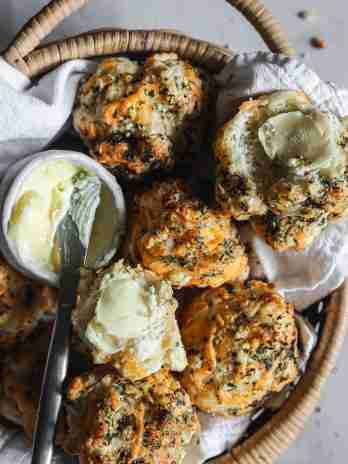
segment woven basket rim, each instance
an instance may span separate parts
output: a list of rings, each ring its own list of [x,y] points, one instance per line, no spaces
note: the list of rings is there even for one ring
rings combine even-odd
[[[54,0],[25,26],[11,45],[4,53],[4,59],[30,77],[37,77],[63,62],[78,58],[88,58],[120,53],[126,54],[174,51],[185,58],[194,60],[211,70],[218,70],[231,60],[234,52],[206,41],[198,40],[178,32],[165,30],[134,30],[107,29],[84,33],[37,48],[42,38],[52,31],[56,25],[78,8],[86,4],[88,0]],[[319,400],[322,388],[334,367],[348,328],[348,280],[331,295],[321,336],[304,375],[282,408],[277,412],[258,430],[228,454],[213,461],[220,464],[272,464],[289,446],[297,437],[303,429],[307,418],[312,414]],[[259,0],[227,0],[230,4],[238,9],[258,31],[272,51],[292,55],[293,51],[279,25]]]
[[[226,48],[201,39],[196,39],[177,31],[166,29],[140,29],[103,28],[82,33],[61,40],[53,41],[37,48],[26,56],[22,63],[18,63],[18,67],[22,72],[25,65],[26,70],[25,74],[31,78],[37,78],[63,63],[73,59],[96,58],[120,54],[124,55],[145,54],[160,52],[176,52],[183,58],[191,60],[213,72],[219,71],[232,59],[235,54],[232,50]]]
[[[114,35],[107,37],[106,43],[100,36],[98,42],[98,33],[92,34],[86,34],[86,41],[69,39],[56,42],[55,47],[49,45],[42,48],[39,52],[35,52],[41,41],[65,19],[78,9],[88,3],[88,0],[53,0],[45,7],[33,18],[25,24],[3,55],[4,59],[30,77],[35,77],[50,69],[54,66],[68,60],[83,56],[98,56],[113,53],[132,53],[134,47],[139,49],[139,43],[143,41],[142,34],[148,34],[146,45],[148,51],[158,50],[167,41],[168,46],[175,42],[175,37],[181,37],[178,46],[178,50],[182,56],[186,56],[185,49],[189,50],[188,57],[204,58],[199,44],[209,46],[209,53],[213,56],[220,53],[222,48],[211,43],[193,39],[182,34],[173,34],[171,38],[166,37],[167,31],[148,31],[144,30],[130,31],[131,37],[127,38],[124,31],[114,31]],[[261,36],[271,51],[288,55],[294,54],[294,50],[291,46],[283,30],[271,13],[260,0],[226,0],[228,4],[236,8],[251,24]]]

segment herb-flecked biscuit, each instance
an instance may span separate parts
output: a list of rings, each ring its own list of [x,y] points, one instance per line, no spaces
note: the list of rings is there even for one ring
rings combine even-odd
[[[193,403],[204,412],[225,416],[240,416],[249,414],[257,408],[272,394],[280,391],[287,385],[291,384],[299,375],[298,362],[297,330],[294,317],[294,308],[279,295],[270,284],[259,281],[252,281],[248,284],[207,290],[193,300],[182,316],[182,338],[187,351],[188,365],[182,376],[182,383]]]
[[[190,189],[184,181],[178,180],[171,181],[154,184],[152,188],[137,198],[131,235],[131,247],[133,259],[140,261],[144,267],[150,269],[158,275],[168,280],[176,287],[216,287],[226,282],[242,281],[247,278],[249,269],[247,256],[244,247],[241,243],[238,232],[229,215],[218,210],[208,207],[199,199],[194,197]]]
[[[37,325],[44,315],[55,313],[57,300],[56,290],[42,284],[36,282],[26,277],[15,270],[0,256],[0,350],[8,349],[18,342],[22,341],[33,332]]]
[[[0,415],[4,417],[10,421],[22,426],[28,441],[32,440],[39,401],[41,388],[41,383],[43,376],[49,344],[51,330],[48,325],[41,326],[21,344],[12,349],[12,351],[3,356],[0,371],[0,386],[1,390],[0,401]]]
[[[156,170],[172,168],[177,160],[190,159],[193,153],[199,152],[200,142],[207,123],[210,88],[207,77],[200,69],[181,59],[174,53],[165,53],[149,56],[144,63],[120,57],[104,59],[98,66],[95,72],[80,87],[73,116],[75,128],[89,148],[92,155],[105,166],[128,178],[139,178]]]
[[[220,128],[215,136],[214,151],[217,164],[216,181],[216,198],[222,209],[229,212],[236,220],[250,220],[256,231],[260,235],[276,250],[281,251],[307,249],[330,222],[348,214],[348,168],[347,127],[346,122],[330,112],[324,112],[315,107],[303,92],[293,91],[278,91],[246,102],[241,105],[237,114]]]
[[[147,464],[161,463],[166,464],[180,464],[184,459],[186,447],[199,429],[199,424],[189,397],[180,384],[168,371],[163,370],[140,381],[132,382],[121,377],[111,368],[103,366],[73,380],[68,388],[67,397],[68,420],[70,431],[66,438],[65,448],[68,452],[80,454],[80,464],[134,464],[138,463]]]
[[[183,371],[187,364],[185,351],[180,338],[180,333],[175,314],[178,304],[173,295],[173,291],[170,284],[149,270],[144,270],[141,266],[133,267],[125,265],[122,259],[97,274],[92,273],[85,279],[81,279],[79,302],[73,312],[72,317],[73,326],[82,343],[81,347],[91,354],[94,364],[109,364],[115,367],[121,375],[131,380],[139,380],[148,376],[163,368],[167,368],[173,371]]]

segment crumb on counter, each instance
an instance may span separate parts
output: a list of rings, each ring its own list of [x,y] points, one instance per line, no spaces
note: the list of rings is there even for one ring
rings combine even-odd
[[[298,18],[299,18],[305,21],[314,21],[318,19],[319,17],[318,11],[314,9],[309,9],[307,10],[300,10],[297,14]]]
[[[324,39],[320,37],[315,36],[310,39],[310,43],[313,48],[322,49],[326,48],[327,46],[327,45]]]

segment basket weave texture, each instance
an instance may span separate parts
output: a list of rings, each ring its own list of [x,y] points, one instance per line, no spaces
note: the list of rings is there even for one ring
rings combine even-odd
[[[41,41],[61,22],[75,11],[86,4],[89,0],[53,0],[25,25],[3,55],[5,60],[31,78],[40,76],[63,62],[78,58],[96,57],[119,53],[177,52],[182,57],[193,61],[215,72],[224,67],[231,59],[234,54],[231,50],[172,31],[158,30],[125,30],[105,29],[86,33],[40,47]],[[320,398],[322,388],[334,367],[348,327],[348,281],[344,285],[330,296],[330,301],[326,309],[327,315],[318,345],[300,382],[283,407],[262,427],[229,454],[214,460],[215,464],[272,464],[290,445],[303,429],[307,418],[312,414]],[[290,55],[295,54],[282,29],[270,12],[259,0],[226,0],[229,4],[239,10],[242,14],[256,29],[272,52]]]

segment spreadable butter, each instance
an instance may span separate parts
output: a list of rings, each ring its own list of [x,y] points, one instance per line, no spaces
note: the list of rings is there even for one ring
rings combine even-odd
[[[82,153],[62,150],[50,150],[32,156],[15,164],[1,182],[2,196],[2,218],[0,232],[0,241],[1,251],[9,263],[19,271],[32,278],[41,280],[58,286],[61,265],[58,238],[58,232],[66,216],[70,216],[77,227],[80,241],[88,251],[86,265],[95,269],[108,264],[118,249],[125,231],[126,221],[126,211],[123,193],[115,178],[98,163]]]
[[[90,347],[95,363],[111,363],[120,370],[124,376],[133,379],[138,379],[148,376],[163,367],[178,371],[184,370],[186,363],[186,358],[175,316],[175,311],[177,307],[170,284],[158,278],[151,271],[144,271],[141,267],[131,268],[119,261],[104,272],[94,281],[94,285],[87,294],[81,294],[81,300],[73,315],[73,323],[82,340]]]
[[[75,198],[76,206],[90,195],[90,186],[94,186],[94,195],[91,196],[93,202],[89,202],[89,212],[85,226],[90,229],[90,222],[94,220],[94,214],[99,203],[100,180],[93,174],[81,167],[63,159],[42,162],[23,182],[17,201],[14,205],[8,226],[8,236],[21,259],[31,265],[36,266],[46,271],[58,273],[60,269],[59,253],[55,239],[58,226],[70,208]],[[86,237],[81,241],[86,243]]]
[[[338,144],[340,124],[338,120],[333,114],[313,110],[308,112],[295,111],[278,114],[267,119],[265,123],[258,129],[258,137],[267,156],[272,159],[294,171],[295,174],[316,170],[330,169],[330,166],[337,166],[337,161],[342,160],[342,165],[344,165],[344,155]]]

